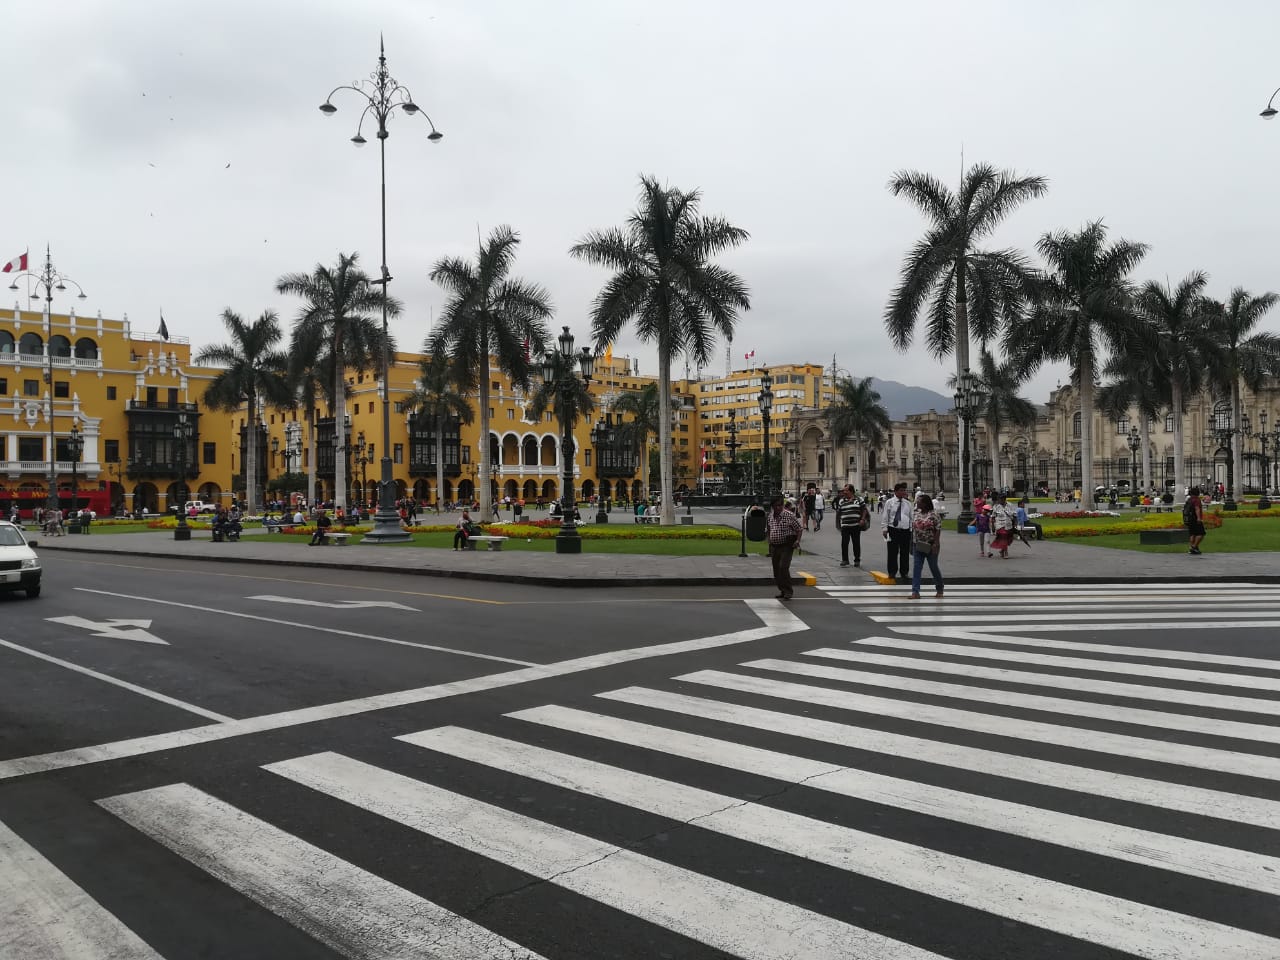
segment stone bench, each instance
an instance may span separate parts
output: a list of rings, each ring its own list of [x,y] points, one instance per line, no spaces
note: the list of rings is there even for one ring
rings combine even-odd
[[[483,535],[470,535],[464,542],[463,549],[476,550],[476,542],[486,542],[488,551],[501,551],[503,543],[509,539],[507,536]]]
[[[326,535],[336,545],[344,545],[347,540],[353,535],[349,533],[330,533]]]
[[[661,518],[659,514],[635,515],[635,523],[640,524],[656,524],[660,523]]]
[[[1148,505],[1140,505],[1140,513],[1153,513],[1174,512],[1175,508],[1174,504],[1152,504]]]
[[[1172,528],[1139,531],[1140,545],[1163,545],[1187,543],[1189,539],[1189,531],[1186,527]]]

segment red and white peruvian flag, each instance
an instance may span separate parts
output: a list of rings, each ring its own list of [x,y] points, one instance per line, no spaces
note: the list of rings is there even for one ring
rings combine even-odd
[[[28,252],[24,253],[4,264],[3,268],[0,268],[0,272],[20,272],[28,270]]]
[[[744,354],[744,359],[749,360],[753,359],[755,355],[755,351],[753,350],[748,353]]]
[[[708,464],[708,452],[706,447],[704,446],[701,451],[701,469],[705,471]]]

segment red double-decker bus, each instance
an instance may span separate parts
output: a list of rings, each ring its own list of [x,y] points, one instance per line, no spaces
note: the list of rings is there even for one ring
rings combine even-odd
[[[58,503],[65,516],[69,516],[74,509],[88,509],[100,518],[111,517],[110,492],[105,490],[78,490],[74,500],[70,489],[60,488],[58,492]],[[21,519],[28,520],[33,518],[35,510],[47,508],[47,494],[39,490],[16,490],[0,489],[0,518],[7,519],[11,516],[13,508],[16,504]]]

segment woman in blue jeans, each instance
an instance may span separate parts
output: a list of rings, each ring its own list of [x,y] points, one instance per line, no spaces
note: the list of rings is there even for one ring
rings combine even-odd
[[[922,569],[927,560],[936,591],[936,597],[941,598],[944,592],[944,585],[937,558],[940,551],[941,521],[934,509],[932,499],[928,494],[921,493],[917,496],[916,507],[912,515],[911,531],[913,559],[912,588],[910,599],[919,599]]]

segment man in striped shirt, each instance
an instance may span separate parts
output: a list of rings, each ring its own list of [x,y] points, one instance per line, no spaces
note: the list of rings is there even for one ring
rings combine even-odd
[[[776,599],[790,600],[793,596],[790,571],[790,564],[794,550],[798,547],[802,532],[801,522],[795,513],[785,509],[783,496],[779,494],[771,499],[771,511],[766,521],[768,549],[772,563],[773,577],[780,591]]]

